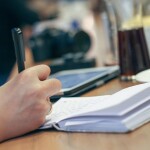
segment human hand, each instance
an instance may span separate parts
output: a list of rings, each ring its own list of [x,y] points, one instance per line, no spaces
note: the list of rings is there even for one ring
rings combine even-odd
[[[47,99],[49,97],[55,94],[59,91],[61,87],[61,83],[56,79],[50,79],[46,80],[50,73],[50,70],[48,66],[44,65],[41,65],[27,69],[1,87],[0,88],[0,142],[7,139],[21,135],[36,129],[40,127],[45,121],[45,117],[48,113],[50,109],[50,104]]]

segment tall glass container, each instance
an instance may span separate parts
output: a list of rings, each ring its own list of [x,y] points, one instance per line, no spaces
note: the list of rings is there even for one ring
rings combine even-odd
[[[119,62],[121,74],[121,80],[133,80],[135,76],[137,73],[146,69],[150,68],[150,62],[147,45],[143,28],[142,9],[142,4],[141,0],[111,0],[113,4],[115,12],[116,12],[117,23],[118,39],[118,44]]]

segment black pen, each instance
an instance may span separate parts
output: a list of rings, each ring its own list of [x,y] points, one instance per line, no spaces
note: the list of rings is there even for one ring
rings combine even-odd
[[[18,67],[18,71],[19,73],[24,70],[25,70],[25,63],[24,65],[25,57],[25,51],[24,47],[23,38],[22,32],[20,28],[14,28],[10,31],[12,31],[12,35],[15,49],[16,58]]]

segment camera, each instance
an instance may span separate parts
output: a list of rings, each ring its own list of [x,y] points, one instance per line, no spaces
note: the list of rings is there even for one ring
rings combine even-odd
[[[86,32],[82,30],[72,31],[65,31],[61,29],[52,28],[48,28],[38,34],[32,35],[30,39],[29,40],[29,47],[31,48],[33,55],[34,61],[37,62],[46,60],[51,59],[60,58],[66,54],[71,53],[75,54],[78,53],[83,53],[83,55],[88,51],[91,45],[91,41],[90,37]]]
[[[70,31],[65,31],[60,29],[52,28],[48,28],[43,31],[39,34],[33,35],[30,39],[29,41],[29,45],[32,51],[34,60],[36,62],[44,61],[45,60],[51,59],[53,60],[50,65],[51,70],[51,74],[55,73],[62,70],[76,69],[93,67],[97,64],[96,63],[95,59],[86,59],[85,54],[89,49],[91,45],[91,41],[90,37],[86,32],[82,30]]]

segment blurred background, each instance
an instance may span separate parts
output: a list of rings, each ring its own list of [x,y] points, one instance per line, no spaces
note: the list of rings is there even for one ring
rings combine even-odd
[[[117,65],[119,64],[118,45],[118,25],[117,14],[114,5],[119,5],[119,0],[25,0],[14,0],[11,2],[8,0],[2,0],[4,1],[0,8],[1,13],[0,14],[0,37],[0,75],[1,85],[6,82],[6,81],[15,69],[15,57],[14,48],[11,35],[11,28],[16,27],[20,27],[23,31],[25,50],[26,48],[26,67],[29,67],[38,64],[44,63],[50,66],[53,73],[62,70],[81,68],[86,68],[100,66],[106,66]],[[149,55],[150,55],[150,0],[141,0],[142,23]],[[123,0],[121,5],[124,7],[127,6],[127,11],[131,12],[132,6],[131,2],[124,6]]]

